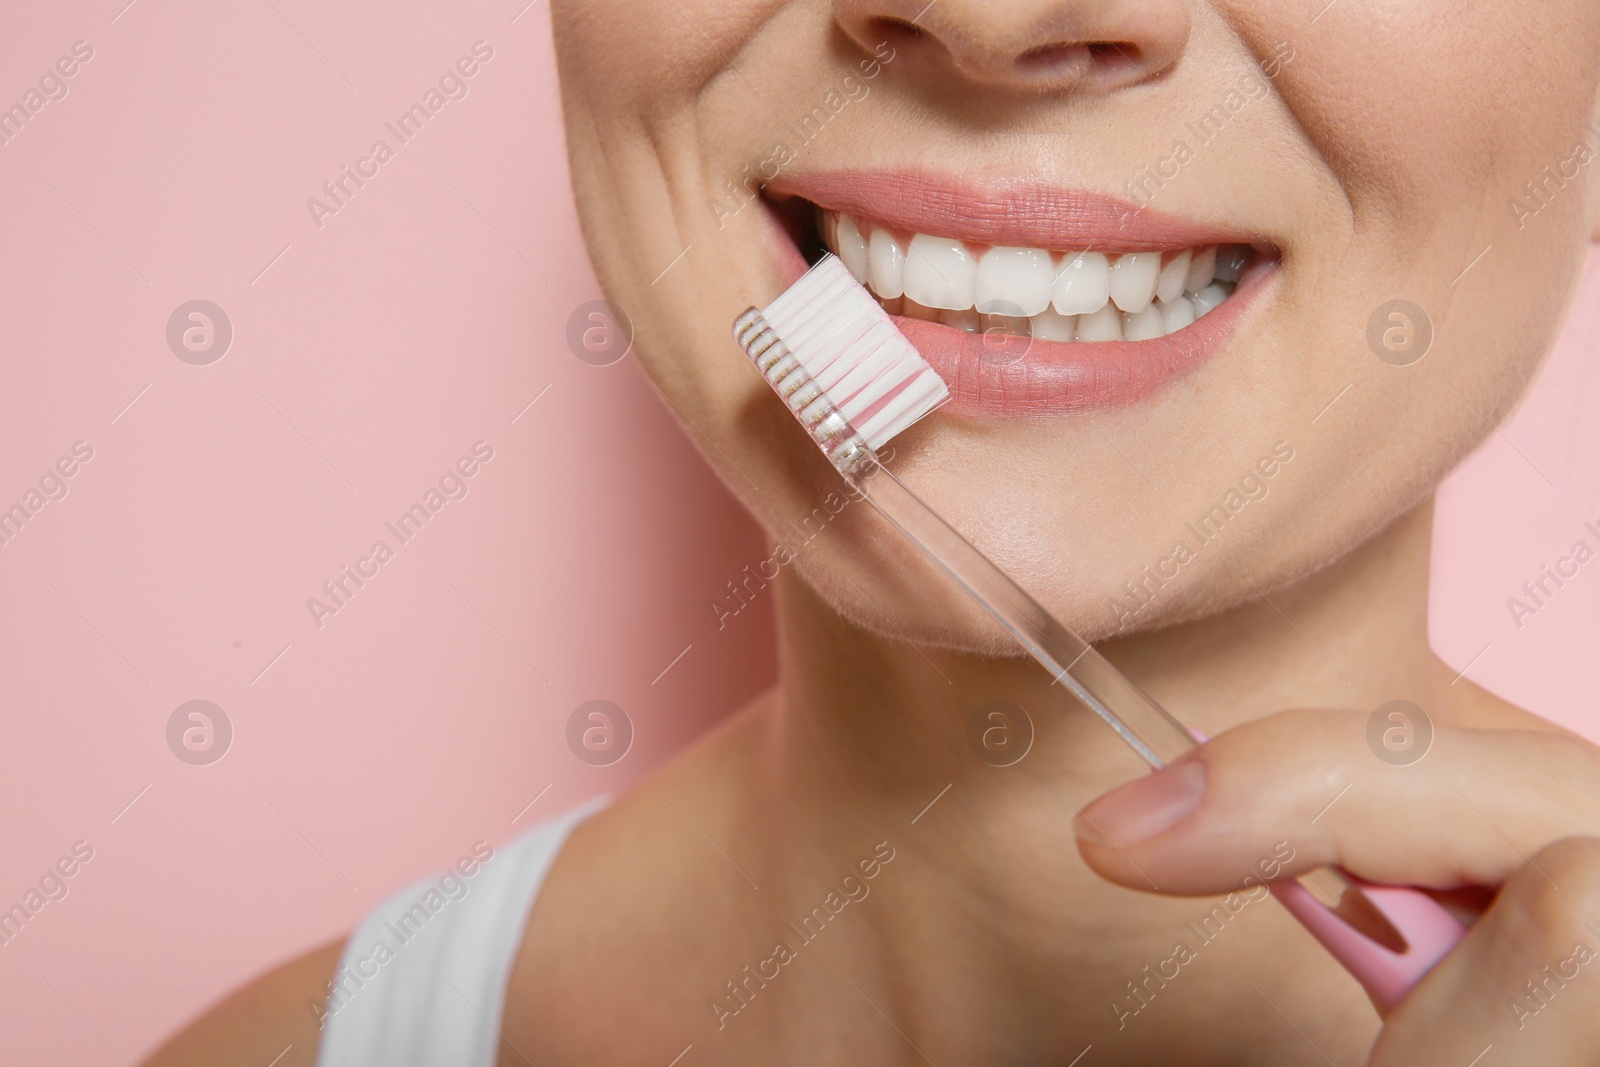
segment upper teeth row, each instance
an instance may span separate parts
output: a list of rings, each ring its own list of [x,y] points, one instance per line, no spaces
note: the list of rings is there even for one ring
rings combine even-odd
[[[917,233],[907,242],[889,230],[828,211],[824,217],[823,234],[850,272],[884,301],[902,297],[930,308],[1020,317],[1036,317],[1052,307],[1061,316],[1090,315],[1111,304],[1128,315],[1144,312],[1155,300],[1169,306],[1186,294],[1216,298],[1214,282],[1236,283],[1251,251],[1247,245],[1213,245],[1167,253],[1155,251],[1107,255],[1092,251],[1061,253],[1035,248],[994,246],[976,255],[962,240]]]

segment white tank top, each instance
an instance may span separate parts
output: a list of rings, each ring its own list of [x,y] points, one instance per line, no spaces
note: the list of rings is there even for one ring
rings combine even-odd
[[[497,850],[482,849],[454,869],[395,894],[372,911],[349,939],[334,977],[324,1022],[317,1067],[495,1067],[507,982],[534,901],[555,858],[575,825],[607,804],[604,795],[542,823]]]

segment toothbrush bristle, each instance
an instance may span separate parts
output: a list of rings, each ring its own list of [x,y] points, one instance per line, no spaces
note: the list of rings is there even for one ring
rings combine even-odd
[[[889,316],[835,255],[829,254],[761,312],[763,317],[835,406],[875,450],[934,410],[950,396],[943,380],[893,324]]]

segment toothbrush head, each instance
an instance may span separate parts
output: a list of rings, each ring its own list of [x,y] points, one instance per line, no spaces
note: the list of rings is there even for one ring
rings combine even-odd
[[[931,412],[950,397],[945,383],[901,333],[884,310],[835,255],[828,254],[761,312],[751,307],[734,322],[734,336],[759,371],[841,473]]]

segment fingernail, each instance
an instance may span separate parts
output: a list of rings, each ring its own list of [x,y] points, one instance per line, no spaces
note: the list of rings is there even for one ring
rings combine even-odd
[[[1119,788],[1094,801],[1074,821],[1075,834],[1086,841],[1124,846],[1139,844],[1171,828],[1195,810],[1204,794],[1206,782],[1206,765],[1198,759],[1185,759]]]

